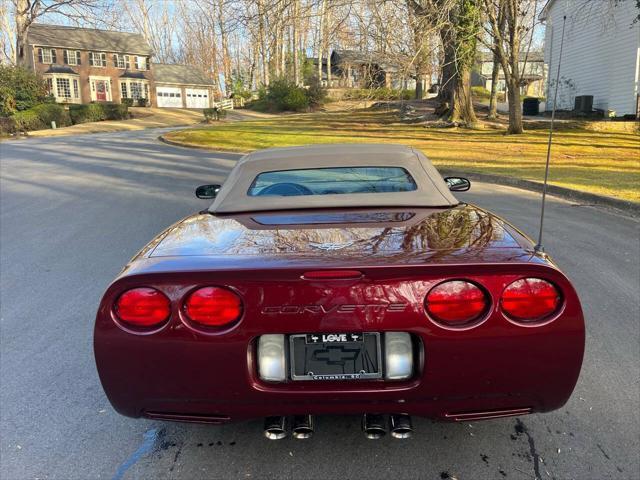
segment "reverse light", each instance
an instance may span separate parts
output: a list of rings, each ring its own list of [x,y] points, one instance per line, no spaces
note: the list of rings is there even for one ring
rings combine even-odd
[[[281,382],[286,379],[285,362],[285,339],[283,334],[267,334],[259,337],[257,354],[258,360],[258,371],[259,377],[263,380],[271,382]]]
[[[516,281],[507,286],[503,292],[501,300],[501,306],[504,313],[510,318],[517,321],[526,322],[532,322],[546,319],[557,311],[561,303],[561,296],[557,288],[549,282],[538,278],[525,278]]]
[[[128,325],[143,328],[147,328],[160,325],[168,319],[170,315],[170,301],[163,293],[153,288],[141,287],[128,290],[121,294],[115,305],[115,313],[119,320]]]
[[[409,378],[413,372],[413,347],[410,334],[405,332],[387,332],[384,334],[385,348],[385,378],[389,380],[400,380]]]
[[[184,304],[184,312],[189,320],[201,325],[209,327],[219,327],[227,325],[239,319],[243,309],[242,302],[238,295],[228,289],[219,287],[205,287],[194,291],[189,295]]]
[[[486,311],[488,304],[487,296],[482,289],[470,282],[462,280],[454,280],[441,283],[432,288],[425,299],[425,307],[430,317],[436,321],[447,326],[464,326],[469,323],[479,319]]]

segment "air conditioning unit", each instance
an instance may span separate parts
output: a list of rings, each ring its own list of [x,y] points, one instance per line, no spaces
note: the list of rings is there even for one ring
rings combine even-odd
[[[578,112],[585,113],[591,113],[593,105],[593,95],[583,95],[575,97],[575,101],[574,110]]]

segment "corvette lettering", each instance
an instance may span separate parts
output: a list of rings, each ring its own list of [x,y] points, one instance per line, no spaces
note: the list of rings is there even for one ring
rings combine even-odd
[[[404,312],[409,304],[401,303],[389,303],[387,304],[340,304],[331,306],[319,305],[293,305],[267,306],[262,308],[261,313],[266,314],[319,314],[340,313],[369,312]]]

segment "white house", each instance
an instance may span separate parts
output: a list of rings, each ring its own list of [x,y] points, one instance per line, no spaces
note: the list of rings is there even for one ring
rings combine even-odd
[[[548,0],[541,13],[541,18],[546,24],[545,61],[548,66],[547,99],[552,100],[557,73],[563,23],[563,17],[566,16],[566,23],[558,95],[558,109],[573,109],[575,97],[579,95],[593,95],[593,109],[614,112],[616,116],[638,115],[640,62],[640,22],[633,22],[639,13],[635,1],[629,0],[617,2],[610,0]]]

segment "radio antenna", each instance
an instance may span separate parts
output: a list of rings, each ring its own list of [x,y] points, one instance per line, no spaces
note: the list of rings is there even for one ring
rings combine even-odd
[[[560,70],[562,58],[566,19],[566,14],[563,18],[563,22],[557,72],[554,96],[553,100],[548,142],[544,180],[542,193],[541,208],[540,225],[538,239],[537,243],[534,248],[534,252],[536,253],[545,255],[544,248],[542,244],[543,230],[546,198],[550,160],[552,142],[554,127],[554,123],[557,104],[557,98],[559,86]]]

